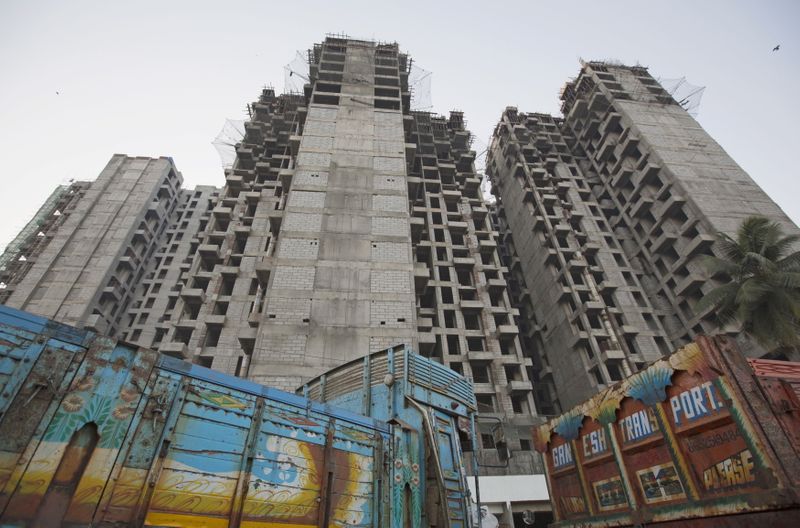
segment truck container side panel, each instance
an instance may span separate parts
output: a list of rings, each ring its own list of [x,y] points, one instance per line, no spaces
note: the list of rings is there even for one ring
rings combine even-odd
[[[681,454],[685,457],[695,486],[701,497],[712,497],[752,491],[758,488],[766,488],[774,484],[773,472],[763,462],[754,458],[753,452],[761,454],[761,450],[752,443],[756,441],[747,434],[746,424],[734,422],[733,414],[738,412],[736,407],[727,405],[728,398],[721,378],[699,380],[687,372],[678,372],[673,377],[673,384],[667,388],[667,399],[661,404],[670,419],[670,425],[675,432]]]
[[[633,398],[622,400],[618,421],[615,425],[617,440],[620,446],[634,494],[640,504],[663,504],[686,498],[686,476],[680,474],[673,461],[664,433],[664,426],[660,418],[658,409]]]
[[[45,346],[76,352],[85,350],[88,340],[93,339],[93,334],[84,332],[20,311],[0,306],[0,417],[5,413],[10,403],[14,398],[26,377]],[[59,371],[53,371],[51,375],[59,375]]]
[[[165,459],[153,492],[145,522],[148,526],[181,523],[186,525],[227,526],[233,503],[255,405],[254,396],[193,379],[182,403],[181,412],[169,441],[169,451]]]
[[[137,407],[133,410],[132,418],[124,438],[119,448],[118,455],[109,473],[105,484],[96,506],[93,519],[95,523],[101,523],[105,514],[109,512],[109,506],[114,490],[114,486],[118,482],[131,449],[134,433],[139,427],[145,410],[149,402],[154,384],[158,376],[158,368],[153,368],[150,372],[149,378],[146,378],[145,373],[134,370],[134,374],[138,377],[135,382],[137,389],[141,391]]]
[[[43,344],[34,342],[36,335],[0,324],[0,390],[0,413],[5,413],[8,407],[43,349]]]
[[[725,377],[729,382],[727,386],[735,399],[735,406],[745,418],[739,421],[745,424],[752,437],[759,439],[763,453],[771,461],[771,468],[778,480],[777,487],[800,485],[800,457],[797,449],[793,447],[791,436],[782,423],[781,414],[772,405],[762,388],[750,362],[740,353],[733,340],[704,338],[701,341],[708,354],[724,373]],[[800,369],[799,363],[785,362],[791,370]]]
[[[278,402],[269,402],[265,408],[265,415],[251,474],[243,516],[247,526],[316,526],[327,503],[326,498],[321,496],[323,484],[327,479],[325,459],[326,448],[331,448],[333,475],[330,497],[331,526],[335,526],[339,517],[347,519],[351,526],[358,526],[366,519],[371,522],[371,501],[358,496],[359,491],[371,494],[371,489],[359,488],[359,479],[364,479],[363,471],[368,472],[370,479],[374,461],[376,432],[354,424],[344,425],[338,420],[333,427],[333,445],[328,445],[328,432],[333,422],[325,416]]]
[[[587,416],[581,428],[577,443],[578,462],[582,464],[587,481],[590,485],[589,496],[596,511],[606,513],[629,507],[628,497],[622,477],[614,459],[611,439],[607,427]]]
[[[568,518],[578,516],[582,516],[588,514],[587,504],[583,493],[579,475],[576,471],[564,473],[555,477],[554,487],[558,492],[559,501],[557,506],[563,518]]]
[[[181,379],[179,375],[155,369],[151,381],[146,388],[144,400],[138,413],[139,420],[132,423],[131,432],[126,439],[124,451],[127,455],[118,462],[119,470],[117,475],[109,484],[109,488],[106,492],[109,496],[107,501],[103,506],[100,520],[110,523],[128,523],[133,521],[137,512],[137,506],[142,499],[142,494],[146,488],[147,476],[154,460],[165,425],[166,416],[175,399]]]
[[[352,452],[335,449],[333,453],[332,490],[331,497],[333,506],[330,519],[330,526],[342,526],[367,527],[372,525],[371,497],[374,492],[372,479],[373,475],[373,463],[374,459],[372,455],[367,456]]]
[[[12,308],[0,305],[0,324],[4,324],[15,328],[21,331],[26,331],[37,335],[41,335],[68,343],[85,347],[87,340],[93,340],[95,336],[94,333],[83,330],[50,320],[40,316]]]
[[[800,389],[800,381],[791,381],[764,378],[759,380],[759,384],[789,441],[790,446],[796,454],[800,455],[800,397],[798,393]]]
[[[428,367],[408,349],[396,356],[393,348],[360,361],[359,366],[332,378],[331,390],[345,396],[361,391],[360,398],[351,398],[352,410],[336,408],[129,346],[0,306],[0,375],[7,413],[0,415],[0,520],[1,526],[167,526],[178,527],[313,528],[325,522],[333,528],[425,527],[425,471],[433,471],[444,483],[429,507],[439,526],[445,514],[451,528],[464,528],[465,494],[456,419],[474,412],[475,401],[469,397],[448,398],[446,385],[462,379],[453,372]],[[416,382],[408,381],[407,361],[417,361]],[[312,389],[325,394],[324,379]],[[373,370],[382,375],[377,380],[369,375]],[[394,378],[384,385],[390,370]],[[395,417],[401,425],[386,423]],[[377,416],[359,415],[366,410]]]
[[[334,448],[370,456],[372,456],[375,445],[374,441],[375,437],[374,433],[357,428],[348,426],[341,423],[337,422],[334,434]]]
[[[27,464],[44,431],[41,423],[50,419],[56,412],[59,402],[54,400],[56,396],[66,390],[80,364],[85,348],[50,339],[43,345],[27,343],[23,354],[20,350],[7,349],[7,366],[11,366],[10,357],[19,355],[23,361],[13,363],[18,367],[11,377],[18,377],[25,382],[19,384],[19,390],[15,391],[8,386],[0,387],[0,392],[9,394],[8,401],[9,405],[4,414],[5,419],[0,426],[0,512],[13,492]],[[29,371],[21,366],[34,365]]]
[[[3,416],[25,382],[36,386],[31,388],[38,393],[42,388],[52,391],[57,387],[58,377],[65,373],[61,370],[56,370],[41,372],[37,372],[35,380],[27,380],[33,367],[39,360],[42,353],[48,350],[63,351],[75,354],[84,352],[86,347],[71,341],[66,341],[54,336],[38,335],[0,320],[0,417]],[[45,366],[55,367],[59,366],[52,363],[55,359],[56,363],[62,361],[61,354],[50,352],[45,360]],[[2,317],[4,309],[0,313]]]
[[[268,418],[264,423],[285,430],[287,434],[300,434],[307,438],[307,441],[315,442],[324,445],[325,441],[324,437],[327,431],[328,425],[330,420],[328,416],[292,406],[281,402],[267,401],[265,404],[265,413]]]
[[[271,430],[285,432],[286,436],[262,431],[258,438],[256,451],[249,480],[244,507],[243,526],[268,526],[290,523],[302,526],[315,526],[320,509],[321,469],[324,457],[324,435],[321,444],[310,442],[307,436],[292,438],[290,432],[272,427]]]
[[[420,459],[420,437],[415,430],[397,428],[394,432],[393,444],[394,448],[392,464],[391,492],[392,509],[395,513],[392,519],[392,528],[420,528],[422,520],[422,488],[418,470],[422,466]]]
[[[109,340],[97,339],[90,347],[59,407],[49,424],[4,513],[5,517],[11,519],[30,519],[38,512],[37,519],[42,522],[55,524],[62,521],[81,523],[90,521],[115,462],[141,396],[139,386],[144,387],[155,360],[155,352],[142,353],[125,346],[114,346]],[[52,481],[60,467],[59,476],[65,475],[64,456],[66,452],[84,451],[91,446],[84,464],[69,474],[70,482]],[[85,432],[90,425],[98,440],[87,443]],[[65,490],[69,490],[69,495],[63,497]]]
[[[89,378],[81,378],[80,371],[73,385],[85,391],[93,390],[92,397],[83,420],[90,420],[96,424],[99,437],[98,447],[91,456],[65,516],[65,521],[82,522],[91,520],[115,465],[124,441],[141,400],[143,390],[154,365],[156,357],[155,353],[140,352],[135,348],[119,345],[114,348],[112,357],[108,358],[88,354],[85,362],[89,364],[86,372],[88,376],[99,369],[100,373]],[[97,380],[95,389],[88,388],[86,384],[95,382],[89,380]],[[108,394],[105,398],[97,396],[102,394]]]
[[[796,454],[800,456],[800,364],[780,361],[757,359],[747,359],[754,371],[757,381],[788,439],[791,447]],[[796,475],[796,482],[800,482],[800,475]]]
[[[401,512],[392,518],[392,526],[420,526],[430,523],[458,528],[467,525],[466,488],[457,426],[459,418],[466,420],[476,407],[472,386],[469,381],[443,366],[420,357],[401,345],[382,353],[344,365],[307,384],[303,389],[304,394],[352,411],[368,412],[372,417],[388,420],[396,419],[403,424],[402,431],[394,431],[390,486],[372,493],[378,495],[390,493],[393,511]],[[432,507],[421,511],[426,497]],[[373,476],[373,482],[381,482],[383,474]]]
[[[95,425],[98,438],[96,448],[91,452],[82,475],[75,474],[80,480],[72,495],[72,499],[63,519],[68,522],[86,522],[91,520],[119,453],[141,398],[141,393],[154,362],[155,354],[140,354],[134,349],[121,345],[114,347],[110,358],[105,353],[111,343],[100,345],[100,338],[90,349],[83,364],[74,381],[70,392],[61,407],[72,415],[61,422],[66,427],[60,430],[51,426],[44,438],[46,442],[64,442],[72,430],[77,430],[89,424]],[[56,496],[55,501],[59,500],[51,484],[41,508],[46,511],[51,494]],[[81,400],[86,404],[82,409],[72,410],[81,405]],[[99,346],[102,354],[93,353]],[[68,401],[71,408],[65,406]]]
[[[465,508],[467,492],[463,477],[465,473],[462,464],[462,458],[456,425],[455,418],[436,409],[429,410],[430,418],[434,425],[435,438],[439,455],[439,465],[441,469],[447,514],[452,528],[462,528],[466,526],[468,513]],[[419,481],[418,477],[415,482]]]
[[[551,437],[551,448],[550,456],[546,458],[553,496],[559,498],[556,507],[562,518],[568,518],[576,516],[582,516],[588,514],[587,503],[575,461],[576,461],[572,444],[558,433]]]
[[[330,519],[332,526],[369,526],[373,524],[371,498],[374,491],[374,483],[375,461],[380,444],[378,435],[373,431],[337,422],[334,434],[332,475],[333,479],[331,492],[332,508]]]
[[[693,523],[707,517],[719,516],[717,525],[746,525],[745,516],[736,521],[731,515],[760,510],[765,512],[764,519],[773,518],[765,513],[782,508],[786,519],[797,513],[800,498],[779,466],[795,461],[778,459],[762,431],[781,432],[778,421],[771,413],[761,416],[753,411],[769,409],[753,384],[752,371],[741,370],[748,365],[727,339],[702,339],[655,363],[539,428],[534,433],[537,450],[547,452],[547,469],[559,524],[603,526],[672,522],[680,519]],[[596,469],[596,451],[621,468],[620,479],[609,473],[605,474]],[[603,442],[600,425],[612,427],[613,434],[610,453]],[[590,508],[568,508],[568,504],[580,505],[577,496],[591,497]],[[572,454],[576,450],[579,463],[575,470]],[[619,494],[629,488],[627,504]]]
[[[474,391],[472,383],[465,378],[456,376],[450,369],[439,363],[428,361],[415,354],[408,354],[407,369],[408,382],[413,385],[409,390],[411,396],[419,401],[434,404],[442,409],[453,410],[450,405],[454,400],[474,406]]]

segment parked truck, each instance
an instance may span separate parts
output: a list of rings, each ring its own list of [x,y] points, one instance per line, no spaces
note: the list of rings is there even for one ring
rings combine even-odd
[[[468,501],[458,435],[472,438],[476,405],[471,383],[460,375],[401,346],[363,358],[357,379],[346,375],[355,363],[338,369],[307,385],[305,396],[283,392],[0,305],[0,527],[102,526],[239,527],[255,528],[370,527],[415,527],[469,528]]]
[[[800,526],[800,363],[747,359],[741,354],[733,340],[725,337],[702,337],[534,430],[535,449],[545,454],[547,476],[556,523],[558,527],[623,526]]]

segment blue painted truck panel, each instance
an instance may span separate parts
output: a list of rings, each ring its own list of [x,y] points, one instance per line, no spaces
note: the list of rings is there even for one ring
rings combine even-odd
[[[355,389],[338,368],[330,373],[331,387],[342,381],[339,397],[314,399],[273,389],[108,339],[0,305],[0,527],[55,526],[189,526],[271,528],[427,526],[435,520],[438,526],[457,528],[467,526],[467,497],[458,438],[476,407],[470,383],[461,376],[406,349],[391,349],[364,358]],[[426,475],[437,482],[437,492],[426,491]]]
[[[371,417],[400,425],[394,431],[395,450],[392,461],[391,501],[394,509],[402,514],[395,517],[393,527],[434,525],[461,528],[469,526],[468,505],[469,501],[459,434],[471,435],[471,419],[477,408],[472,382],[440,364],[420,356],[405,346],[398,346],[340,366],[309,382],[298,391],[310,398],[357,412],[363,412]],[[425,498],[443,506],[439,511],[424,511]]]

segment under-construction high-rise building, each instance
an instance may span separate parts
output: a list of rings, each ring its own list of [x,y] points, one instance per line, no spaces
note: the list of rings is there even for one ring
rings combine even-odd
[[[218,370],[291,391],[330,368],[402,342],[474,379],[481,415],[495,418],[483,424],[482,445],[489,448],[499,439],[516,453],[506,469],[484,470],[493,473],[542,473],[540,463],[530,450],[530,429],[537,416],[529,373],[534,363],[522,351],[506,281],[507,268],[501,263],[496,232],[481,194],[471,136],[459,111],[444,117],[411,109],[410,59],[394,45],[331,36],[308,52],[309,73],[303,93],[278,94],[265,88],[255,103],[222,188],[179,189],[180,176],[170,160],[114,157],[96,183],[80,183],[60,192],[59,220],[53,220],[54,205],[45,206],[30,229],[15,243],[1,276],[3,303],[90,328]],[[499,465],[497,452],[486,450],[483,463]],[[498,436],[497,421],[504,423],[505,437]]]
[[[691,115],[643,68],[593,62],[584,64],[577,78],[567,83],[562,93],[562,118],[507,108],[494,132],[486,167],[497,196],[497,220],[520,311],[523,347],[535,356],[534,380],[540,412],[548,415],[570,407],[700,334],[715,329],[709,313],[695,313],[693,307],[702,296],[719,284],[709,276],[697,257],[713,253],[717,232],[733,235],[744,217],[762,215],[780,224],[787,235],[800,232],[786,215],[703,129]]]

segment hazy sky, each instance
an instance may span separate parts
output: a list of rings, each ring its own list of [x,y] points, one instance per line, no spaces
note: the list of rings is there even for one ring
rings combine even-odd
[[[559,113],[558,93],[565,80],[578,74],[580,59],[614,59],[649,66],[653,75],[670,78],[686,76],[690,83],[707,86],[698,116],[702,125],[796,222],[800,222],[800,186],[797,156],[800,149],[800,106],[798,62],[800,55],[800,2],[622,1],[519,2],[351,1],[306,2],[299,0],[246,2],[232,1],[0,1],[0,248],[12,239],[56,185],[71,179],[95,179],[113,153],[173,157],[187,185],[224,183],[219,159],[211,143],[227,118],[243,119],[247,102],[255,100],[264,84],[283,89],[283,65],[329,33],[396,42],[422,67],[433,72],[434,111],[463,110],[472,131],[485,143],[505,106],[513,105],[524,111]]]

